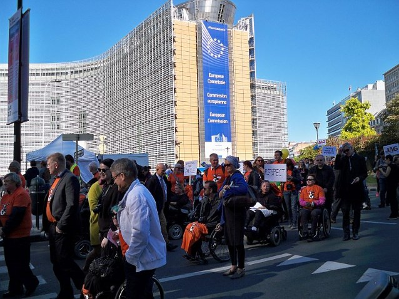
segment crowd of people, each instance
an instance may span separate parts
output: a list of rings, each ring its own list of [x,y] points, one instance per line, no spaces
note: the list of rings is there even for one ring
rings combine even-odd
[[[122,255],[127,298],[145,298],[151,290],[151,279],[156,269],[166,264],[166,251],[173,251],[178,247],[169,240],[167,226],[169,209],[192,208],[193,222],[187,227],[182,244],[187,259],[202,264],[208,263],[201,248],[203,236],[215,231],[224,235],[229,251],[231,266],[223,275],[235,279],[245,276],[245,260],[244,235],[246,231],[258,231],[264,220],[273,215],[278,215],[280,222],[296,231],[300,223],[309,242],[314,241],[317,222],[324,207],[331,216],[331,221],[336,222],[337,211],[342,210],[343,240],[359,240],[361,210],[369,205],[365,191],[365,180],[368,174],[365,159],[356,153],[350,143],[345,143],[339,149],[336,157],[327,161],[325,156],[319,154],[314,159],[305,159],[297,163],[283,155],[282,151],[276,150],[273,161],[258,157],[253,161],[244,161],[241,173],[238,158],[228,155],[221,164],[217,154],[210,154],[209,159],[210,165],[191,180],[184,176],[184,161],[179,160],[172,168],[163,163],[158,163],[152,175],[150,167],[141,167],[129,159],[106,159],[89,165],[93,178],[86,186],[88,190],[87,198],[90,211],[90,239],[93,249],[88,256],[82,270],[74,260],[74,239],[80,228],[81,186],[80,171],[72,156],[55,153],[49,156],[38,170],[35,160],[23,176],[19,162],[13,160],[9,167],[10,173],[5,176],[0,209],[0,234],[3,239],[5,259],[10,279],[7,293],[3,294],[4,298],[23,295],[29,297],[37,288],[39,281],[30,268],[30,255],[31,201],[27,190],[38,176],[43,180],[47,193],[43,203],[43,229],[48,233],[50,257],[54,273],[59,282],[58,299],[69,299],[74,297],[73,287],[90,292],[89,282],[85,281],[93,261],[109,254],[109,245],[116,244]],[[374,166],[379,185],[380,207],[391,206],[390,220],[398,218],[399,157],[379,155]],[[286,164],[286,182],[270,182],[265,180],[265,164]],[[256,199],[251,208],[244,205],[231,205],[232,199],[249,198],[249,189],[254,190]],[[186,235],[197,233],[195,240]],[[308,232],[308,221],[312,226]]]

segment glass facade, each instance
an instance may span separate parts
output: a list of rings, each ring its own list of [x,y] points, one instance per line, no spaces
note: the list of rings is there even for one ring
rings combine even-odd
[[[286,100],[285,83],[255,80],[254,31],[252,17],[246,18],[247,26],[232,26],[236,7],[231,1],[216,0],[190,1],[176,6],[169,0],[108,51],[94,58],[76,62],[30,65],[29,121],[22,124],[22,169],[26,167],[26,153],[43,147],[63,133],[89,133],[94,135],[94,140],[86,143],[88,149],[97,153],[148,153],[151,167],[160,162],[174,164],[176,159],[206,161],[205,144],[202,68],[200,33],[201,20],[224,23],[228,28],[229,71],[231,103],[230,115],[231,123],[232,154],[249,160],[258,154],[269,158],[269,153],[287,146]],[[0,143],[4,152],[0,157],[0,173],[5,174],[13,156],[13,125],[6,126],[7,106],[7,64],[0,64]],[[277,111],[269,107],[280,107]]]

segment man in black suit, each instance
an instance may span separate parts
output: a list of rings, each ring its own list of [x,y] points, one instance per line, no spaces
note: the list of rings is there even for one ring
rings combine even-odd
[[[66,164],[65,157],[60,153],[54,153],[47,158],[47,166],[51,175],[55,177],[47,196],[46,199],[45,211],[43,215],[43,229],[48,232],[50,248],[50,259],[53,266],[54,273],[60,284],[60,291],[56,299],[70,299],[74,298],[74,294],[70,279],[79,291],[83,287],[84,273],[73,259],[74,249],[74,240],[76,232],[79,231],[79,201],[80,185],[77,177],[66,168]]]
[[[147,181],[145,185],[155,199],[158,213],[161,227],[162,234],[166,243],[167,249],[168,251],[172,251],[174,249],[178,247],[170,243],[169,241],[167,229],[167,223],[165,215],[163,210],[169,194],[170,194],[170,184],[165,177],[166,165],[162,163],[157,163],[156,170],[155,174],[150,177]]]
[[[343,225],[344,235],[343,240],[346,241],[350,239],[350,209],[352,208],[354,213],[354,217],[352,229],[353,236],[353,240],[359,240],[360,217],[364,195],[364,189],[363,182],[367,176],[367,171],[366,162],[364,158],[355,153],[351,143],[344,143],[338,152],[335,162],[335,169],[340,170],[337,186],[337,197],[341,199],[341,207],[343,214]]]
[[[316,184],[323,188],[326,198],[325,204],[324,205],[330,214],[331,212],[331,207],[333,199],[333,188],[335,180],[334,170],[328,165],[325,164],[325,157],[320,154],[315,157],[316,166],[315,165],[309,169],[309,174],[315,174]]]

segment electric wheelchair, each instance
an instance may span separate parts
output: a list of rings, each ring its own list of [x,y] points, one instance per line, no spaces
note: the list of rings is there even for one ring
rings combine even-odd
[[[287,232],[282,225],[280,227],[279,220],[281,215],[277,213],[263,219],[260,226],[259,225],[259,230],[255,231],[251,230],[246,230],[244,233],[246,237],[246,241],[247,245],[252,245],[254,241],[258,241],[258,243],[265,244],[270,244],[274,246],[278,246],[281,241],[285,241],[287,238]]]

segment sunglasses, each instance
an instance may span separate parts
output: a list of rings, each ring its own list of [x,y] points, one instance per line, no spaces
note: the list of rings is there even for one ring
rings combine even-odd
[[[109,170],[109,168],[104,169],[100,168],[96,169],[98,170],[98,172],[102,173],[106,173],[107,170]]]
[[[307,181],[316,181],[313,179],[307,179]]]
[[[233,165],[231,163],[227,164],[225,162],[224,166],[225,164],[225,167],[229,167]]]

